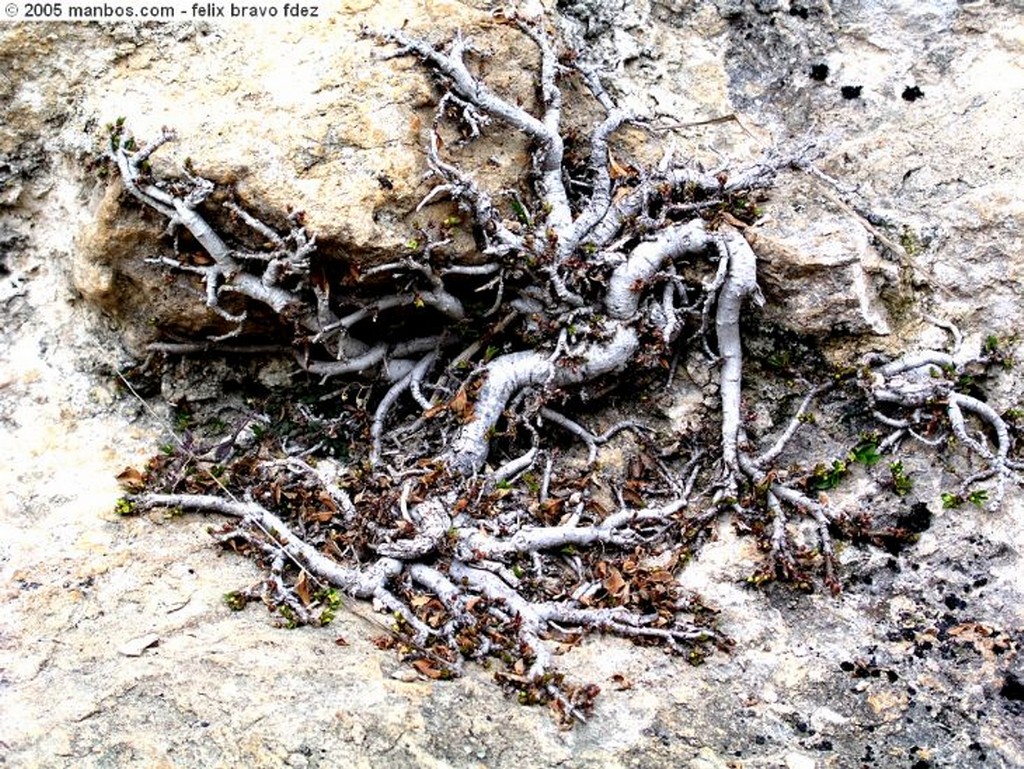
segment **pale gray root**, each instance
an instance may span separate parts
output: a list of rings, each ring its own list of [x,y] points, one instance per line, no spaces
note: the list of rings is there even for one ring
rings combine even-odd
[[[387,296],[338,318],[330,308],[326,298],[314,288],[316,306],[304,299],[298,289],[307,286],[310,258],[317,245],[294,220],[290,234],[284,237],[234,204],[225,205],[234,215],[268,241],[275,249],[267,253],[232,250],[196,209],[208,197],[214,186],[208,180],[192,177],[188,182],[192,189],[182,197],[146,180],[141,165],[160,147],[175,138],[173,132],[165,131],[159,139],[140,151],[129,151],[129,138],[122,136],[112,155],[126,189],[135,198],[168,218],[168,229],[187,228],[214,262],[209,265],[187,265],[165,257],[158,261],[172,268],[201,275],[206,285],[206,303],[210,310],[236,325],[232,331],[208,341],[212,346],[240,333],[247,313],[231,314],[220,305],[222,294],[236,293],[266,306],[280,317],[293,322],[310,334],[311,341],[333,351],[334,360],[317,359],[307,350],[296,350],[295,359],[303,369],[325,377],[374,372],[385,362],[436,347],[436,337],[392,343],[367,344],[349,334],[352,326],[385,310],[410,306],[429,306],[453,320],[460,321],[467,315],[460,301],[444,288],[441,278],[423,267],[419,269],[432,284],[429,290]],[[153,346],[153,352],[194,352],[194,348],[163,343]],[[245,270],[242,261],[259,262],[262,269],[260,276]],[[219,345],[222,351],[245,351],[244,346]],[[284,280],[293,279],[295,290],[282,286]]]
[[[828,506],[775,479],[764,467],[780,456],[799,427],[813,397],[828,385],[812,389],[802,402],[787,427],[771,447],[759,455],[751,455],[741,416],[742,378],[742,354],[740,323],[743,306],[749,298],[759,304],[763,301],[756,280],[756,257],[742,233],[729,225],[724,225],[719,236],[724,269],[719,270],[716,312],[715,316],[720,370],[722,457],[725,471],[724,489],[716,498],[739,510],[738,491],[740,479],[745,478],[755,486],[765,488],[768,508],[773,517],[771,538],[772,557],[789,577],[796,573],[795,561],[791,551],[783,502],[816,521],[827,584],[833,592],[838,592],[839,584],[836,575],[837,562],[828,524],[840,518]]]
[[[638,544],[643,540],[638,531],[643,527],[660,526],[670,521],[672,515],[683,507],[682,502],[655,509],[639,511],[629,510],[614,514],[598,524],[584,526],[568,525],[537,527],[523,527],[511,534],[499,537],[488,534],[478,527],[461,527],[457,529],[457,552],[463,560],[472,560],[474,553],[483,558],[503,560],[518,554],[525,554],[543,551],[556,551],[569,546],[583,547],[595,544],[605,544],[626,547]]]
[[[218,303],[219,294],[227,288],[267,305],[279,315],[291,315],[301,310],[301,301],[294,293],[278,286],[268,286],[259,278],[242,270],[232,251],[195,209],[208,195],[213,186],[206,182],[197,191],[183,199],[144,181],[140,165],[159,147],[175,138],[173,132],[165,131],[161,138],[140,153],[130,154],[125,141],[121,141],[114,155],[124,186],[135,198],[168,217],[170,230],[182,225],[188,230],[213,260],[214,264],[202,269],[207,285],[207,303],[212,309],[221,310]]]
[[[182,355],[198,354],[247,355],[273,355],[290,353],[291,349],[282,345],[233,345],[209,340],[204,342],[158,342],[149,344],[146,348],[149,352]]]
[[[409,37],[400,31],[386,32],[383,36],[401,46],[396,56],[415,53],[446,79],[449,89],[462,100],[529,136],[537,144],[536,163],[545,200],[551,204],[545,225],[561,233],[571,222],[568,198],[562,178],[563,141],[559,131],[561,100],[560,91],[555,83],[556,65],[550,44],[542,33],[534,32],[528,25],[522,27],[539,48],[542,60],[541,73],[541,90],[544,102],[544,119],[536,118],[525,110],[498,96],[469,72],[464,58],[472,48],[469,42],[459,35],[454,39],[447,53],[439,51],[424,41]]]
[[[439,599],[451,618],[438,631],[441,636],[456,653],[454,663],[449,663],[457,673],[462,668],[462,656],[468,654],[473,659],[484,660],[492,649],[491,641],[485,636],[480,636],[478,649],[470,650],[457,648],[456,635],[460,629],[473,626],[476,622],[467,605],[469,596],[444,574],[431,566],[416,562],[408,564],[409,576],[413,583],[425,589]]]
[[[409,511],[412,522],[416,528],[416,533],[412,538],[396,540],[390,542],[374,544],[374,548],[379,555],[404,561],[409,561],[421,558],[437,550],[443,539],[447,537],[452,525],[451,519],[447,511],[452,501],[432,498],[412,507]]]
[[[491,482],[495,484],[506,483],[532,468],[539,454],[538,441],[538,433],[527,425],[531,432],[533,439],[531,448],[520,456],[510,460],[495,470],[490,477]]]
[[[449,454],[451,466],[459,473],[471,475],[483,468],[488,452],[488,436],[513,395],[526,386],[562,386],[581,383],[626,366],[639,346],[639,338],[628,322],[633,320],[639,309],[639,298],[644,285],[669,261],[689,253],[702,251],[712,240],[700,220],[671,228],[653,241],[641,243],[610,277],[605,302],[608,313],[614,322],[606,325],[604,336],[613,335],[610,341],[593,343],[582,353],[583,363],[572,366],[561,366],[539,352],[528,351],[512,353],[496,359],[486,366],[484,383],[475,404],[473,421],[462,429]],[[747,251],[736,258],[740,260],[731,289],[739,291],[739,281],[753,281],[756,275],[750,275],[751,269],[743,260],[755,258],[743,239]],[[731,310],[731,300],[727,296],[726,303]],[[739,306],[734,309],[738,321]],[[738,350],[738,326],[735,342]]]
[[[772,561],[781,567],[787,576],[794,576],[797,572],[797,564],[791,549],[787,527],[787,517],[784,508],[780,502],[778,497],[770,488],[766,493],[766,497],[768,509],[772,516],[771,555]]]
[[[598,446],[605,443],[620,432],[629,429],[640,431],[647,429],[642,425],[630,420],[620,421],[600,435],[595,435],[577,422],[549,408],[545,407],[538,412],[541,420],[549,421],[580,438],[588,446],[588,464],[593,465],[597,460]]]
[[[371,447],[369,459],[371,469],[375,469],[380,459],[382,447],[382,436],[387,416],[403,392],[409,389],[412,381],[412,371],[411,371],[393,384],[385,394],[378,405],[371,428]]]
[[[372,469],[376,467],[380,459],[382,450],[382,438],[387,418],[402,394],[415,387],[414,396],[419,404],[423,402],[423,396],[419,392],[419,384],[428,369],[437,360],[438,352],[433,350],[417,362],[406,362],[401,359],[403,365],[396,365],[399,361],[391,360],[385,370],[385,377],[395,382],[384,395],[377,407],[371,427],[371,448],[369,461]],[[428,403],[424,408],[430,408]]]
[[[544,604],[538,604],[527,601],[493,573],[455,561],[450,570],[451,576],[494,602],[504,605],[508,611],[492,610],[499,618],[515,619],[517,624],[516,635],[527,654],[532,652],[534,660],[523,678],[525,683],[539,682],[552,667],[552,655],[540,637],[549,621],[543,609]],[[582,723],[586,720],[583,714],[569,702],[563,693],[552,683],[545,686],[548,695],[562,704],[567,713]]]
[[[592,227],[587,240],[600,248],[610,244],[621,232],[626,222],[635,219],[640,215],[655,189],[663,184],[671,189],[689,189],[698,190],[709,197],[717,199],[755,189],[769,187],[780,169],[793,165],[793,158],[769,153],[764,160],[733,176],[727,176],[724,185],[720,181],[723,171],[708,171],[692,166],[670,168],[643,181],[640,186],[610,207],[598,223]]]
[[[995,488],[988,507],[995,509],[1001,505],[1008,480],[1016,480],[1022,466],[1008,458],[1011,442],[1008,425],[992,407],[972,396],[955,391],[956,385],[965,365],[972,363],[972,359],[957,360],[954,356],[934,351],[923,351],[908,355],[875,368],[869,395],[875,402],[914,409],[910,418],[901,420],[887,418],[886,422],[927,443],[927,439],[912,429],[923,421],[922,407],[933,405],[943,406],[954,437],[971,452],[987,464],[987,468],[966,478],[960,486],[960,497],[967,497],[982,482],[994,478]],[[985,437],[971,435],[964,415],[965,411],[971,413],[994,434],[994,448],[990,447]]]
[[[567,625],[580,630],[595,630],[628,638],[656,638],[677,649],[680,644],[704,641],[717,637],[715,631],[680,622],[664,627],[652,626],[658,616],[644,617],[623,608],[594,609],[568,605],[562,602],[532,602],[523,598],[518,591],[492,572],[480,569],[461,561],[454,561],[450,568],[450,576],[468,588],[505,607],[505,613],[517,620],[517,636],[532,654],[534,660],[524,677],[529,681],[539,681],[552,667],[552,654],[542,639],[551,629],[565,630],[559,625]],[[556,690],[550,690],[552,696],[559,696]]]
[[[149,493],[128,497],[129,502],[139,511],[157,508],[176,508],[186,512],[214,513],[240,519],[242,525],[251,526],[266,536],[294,563],[316,577],[355,597],[366,599],[374,598],[386,591],[385,585],[401,573],[402,565],[399,560],[382,558],[362,569],[347,568],[328,558],[296,536],[280,518],[255,501],[240,502],[211,495],[189,494],[156,494]]]
[[[640,342],[634,328],[622,323],[609,323],[604,333],[610,337],[607,341],[591,343],[580,355],[581,361],[572,365],[558,365],[542,352],[522,351],[499,356],[486,366],[484,383],[477,396],[472,420],[460,430],[446,456],[447,465],[462,475],[473,475],[482,469],[489,453],[489,437],[511,397],[522,388],[529,386],[549,386],[558,387],[586,382],[597,377],[620,369],[630,362]]]
[[[703,220],[695,220],[686,224],[673,226],[661,231],[654,240],[642,242],[634,248],[625,262],[614,270],[609,280],[605,301],[605,307],[611,317],[620,320],[630,320],[636,313],[646,285],[665,264],[685,254],[699,253],[715,240],[707,233]]]
[[[741,231],[730,223],[697,217],[701,206],[721,205],[731,195],[768,185],[779,169],[796,161],[775,154],[745,172],[710,171],[666,163],[629,191],[612,179],[609,143],[618,129],[636,118],[619,109],[592,72],[580,71],[606,115],[590,136],[588,165],[579,178],[570,180],[561,132],[560,66],[551,39],[537,26],[519,23],[540,53],[540,117],[495,94],[469,71],[470,43],[458,36],[446,51],[396,32],[386,36],[439,74],[443,93],[426,153],[436,184],[419,206],[446,195],[471,216],[486,264],[446,265],[445,241],[428,242],[415,258],[397,257],[362,276],[398,272],[403,285],[381,296],[349,304],[307,279],[314,241],[299,229],[284,237],[238,208],[232,213],[269,242],[268,254],[232,252],[196,211],[211,187],[193,178],[193,193],[180,194],[148,182],[138,165],[165,140],[132,155],[122,146],[115,159],[131,195],[194,234],[213,259],[212,267],[173,265],[203,275],[210,309],[225,315],[218,301],[229,290],[263,304],[296,326],[296,359],[307,372],[327,376],[376,374],[391,382],[370,424],[370,465],[401,494],[380,521],[377,507],[363,521],[338,480],[325,471],[323,484],[343,514],[330,525],[362,523],[360,534],[345,541],[353,557],[368,548],[377,559],[371,566],[345,567],[301,540],[258,501],[232,502],[202,495],[144,495],[133,499],[142,508],[165,505],[235,517],[239,534],[267,557],[270,598],[296,612],[295,596],[283,582],[288,564],[394,613],[419,644],[443,642],[455,650],[457,631],[496,619],[509,626],[530,666],[525,681],[543,685],[553,657],[544,639],[564,626],[661,641],[672,647],[716,636],[677,619],[668,627],[624,609],[590,609],[585,600],[599,589],[585,559],[567,548],[624,549],[671,544],[667,534],[708,521],[722,505],[740,511],[751,488],[763,493],[772,522],[770,543],[773,561],[792,576],[799,572],[787,531],[792,516],[804,515],[817,525],[828,583],[835,586],[835,554],[828,527],[842,518],[826,501],[788,485],[771,468],[790,443],[820,387],[811,390],[775,443],[758,454],[743,428],[741,317],[750,302],[760,302],[754,254]],[[642,493],[672,500],[657,508],[626,509],[624,488],[616,489],[621,510],[601,519],[582,493],[568,493],[538,432],[554,424],[581,439],[596,457],[596,446],[632,424],[620,423],[599,436],[549,407],[563,392],[671,351],[686,316],[702,310],[701,340],[715,338],[720,369],[722,488],[711,510],[683,514],[701,469],[697,455],[680,471],[653,457],[660,475]],[[876,367],[870,389],[877,404],[926,411],[937,403],[945,404],[954,435],[1003,480],[1011,468],[1007,427],[991,408],[956,391],[944,377],[956,359],[927,353]],[[506,223],[491,197],[464,171],[442,156],[441,119],[458,113],[472,136],[494,119],[532,139],[536,172],[532,213],[518,202],[518,224]],[[351,335],[380,315],[420,303],[457,328],[401,341],[363,341]],[[540,579],[554,568],[580,582],[563,601],[530,600],[518,568],[531,560]],[[519,497],[496,493],[496,485],[542,464],[539,502],[557,500],[558,526]],[[407,602],[413,589],[435,595],[448,613],[444,628],[429,628]],[[688,261],[718,251],[715,280],[690,292]],[[504,418],[510,427],[505,464],[485,472],[493,438]],[[689,222],[673,220],[672,193],[699,191]],[[469,295],[476,276],[498,295],[486,314]],[[969,430],[964,414],[995,432],[995,449]],[[299,458],[306,448],[297,446],[290,460],[306,476],[320,476],[321,468]],[[387,439],[388,427],[405,416],[398,459]],[[468,655],[485,656],[500,641],[483,637]],[[890,425],[913,436],[918,414]],[[440,365],[441,352],[458,340],[464,351]],[[506,315],[489,325],[482,319],[503,308]],[[438,381],[423,383],[436,364]],[[533,440],[525,451],[524,429]]]
[[[832,385],[827,384],[811,388],[799,406],[796,412],[783,432],[771,447],[752,460],[753,467],[763,468],[776,460],[786,447],[798,428],[802,425],[811,401]]]
[[[499,257],[523,249],[523,241],[521,237],[513,233],[503,222],[501,217],[495,209],[488,194],[460,169],[442,160],[438,147],[439,141],[436,122],[431,132],[428,156],[431,170],[444,180],[444,184],[435,187],[417,206],[418,211],[439,194],[447,194],[471,214],[473,218],[480,226],[486,242],[484,253],[489,256]]]
[[[606,118],[595,130],[591,138],[591,152],[589,166],[592,176],[592,189],[588,202],[569,229],[559,241],[556,262],[560,264],[574,254],[594,228],[608,212],[611,207],[613,189],[610,171],[608,142],[611,136],[621,127],[636,120],[635,116],[625,111],[612,107]]]
[[[720,242],[724,251],[723,258],[728,260],[726,279],[717,297],[716,327],[720,368],[720,385],[723,459],[727,473],[734,478],[740,473],[738,441],[741,426],[740,413],[742,368],[742,350],[739,324],[743,305],[748,298],[759,304],[764,302],[756,281],[756,257],[743,235],[730,225],[723,225],[720,234]]]

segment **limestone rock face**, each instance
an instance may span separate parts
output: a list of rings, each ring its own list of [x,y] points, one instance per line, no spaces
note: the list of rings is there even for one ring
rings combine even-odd
[[[782,326],[820,337],[831,334],[887,334],[891,330],[887,309],[880,300],[880,288],[898,285],[899,266],[882,258],[863,222],[851,213],[829,209],[826,203],[814,200],[810,184],[784,184],[773,195],[774,200],[763,223],[748,229],[746,234],[759,259],[759,277],[767,300],[763,310],[764,316]]]
[[[194,28],[183,40],[142,49],[109,68],[80,106],[98,127],[126,116],[126,126],[141,143],[159,136],[166,125],[179,136],[152,159],[158,175],[181,176],[187,160],[195,173],[218,184],[243,207],[273,226],[284,227],[288,211],[302,211],[324,259],[365,265],[394,257],[417,232],[451,213],[443,203],[417,215],[416,206],[434,185],[426,176],[425,150],[437,95],[422,68],[408,58],[386,58],[395,49],[363,31],[402,28],[444,43],[457,29],[478,42],[490,85],[529,104],[533,97],[530,73],[535,69],[534,53],[512,29],[495,23],[489,13],[458,2],[432,3],[427,11],[401,2],[342,8],[323,21],[271,26],[263,22],[235,23],[214,29]],[[82,236],[75,275],[125,275],[134,286],[159,281],[160,271],[130,264],[140,251],[167,252],[168,243],[152,225],[150,243],[140,241],[141,232],[117,224],[117,200],[107,195],[97,209],[96,225]],[[487,142],[461,153],[460,160],[489,189],[516,188],[530,165],[523,138],[503,133],[501,143]],[[157,324],[202,331],[183,301],[153,307]],[[122,314],[134,314],[123,291],[97,293],[88,280],[80,288]],[[138,221],[137,206],[123,200],[124,219]],[[214,204],[205,213],[215,221],[226,219]],[[466,251],[473,240],[463,232]]]
[[[637,0],[620,5],[578,0],[565,5],[572,27],[613,74],[612,81],[641,111],[681,123],[737,114],[740,119],[681,131],[676,145],[713,166],[769,146],[817,146],[819,167],[840,182],[840,190],[805,185],[778,191],[765,207],[768,215],[781,222],[796,209],[815,221],[823,197],[846,203],[851,235],[859,218],[868,233],[870,247],[901,269],[897,286],[870,273],[861,289],[856,271],[826,279],[877,308],[853,326],[878,330],[901,323],[924,308],[960,324],[983,323],[1002,335],[1024,322],[1020,280],[1022,236],[1020,205],[1024,191],[1018,160],[1024,153],[1024,133],[1019,130],[1019,105],[1024,86],[1024,28],[1019,7],[1002,3],[900,3],[897,11],[885,4],[728,0],[705,3]],[[816,324],[813,302],[789,290],[775,297],[775,313],[795,330]],[[819,260],[814,241],[796,250],[786,241],[798,265]],[[773,253],[771,271],[777,271],[778,253]],[[869,264],[878,260],[860,251]]]

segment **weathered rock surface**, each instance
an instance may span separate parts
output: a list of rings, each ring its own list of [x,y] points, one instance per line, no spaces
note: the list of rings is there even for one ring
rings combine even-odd
[[[512,29],[495,24],[490,13],[459,2],[441,2],[426,9],[395,3],[344,6],[328,20],[272,26],[262,22],[234,23],[218,29],[195,27],[178,42],[145,47],[106,70],[79,107],[97,127],[127,116],[126,127],[142,142],[156,139],[167,126],[181,137],[152,158],[158,174],[178,176],[188,160],[197,174],[226,187],[244,208],[286,231],[286,212],[304,211],[307,228],[318,237],[319,251],[327,261],[367,265],[394,257],[422,229],[452,213],[443,203],[419,215],[416,206],[434,185],[428,178],[425,149],[437,99],[426,73],[408,58],[387,59],[394,48],[363,32],[398,29],[439,38],[457,29],[478,41],[494,88],[531,104],[536,56]],[[157,326],[171,326],[191,334],[204,327],[189,291],[158,293],[160,269],[139,263],[139,251],[166,252],[168,244],[132,204],[124,205],[115,185],[100,199],[95,226],[84,232],[75,257],[75,277],[81,291],[139,327],[147,313]],[[526,141],[506,132],[500,139],[460,153],[481,183],[494,190],[519,188],[529,164]],[[464,251],[472,249],[472,237],[462,233]],[[190,288],[191,282],[179,277],[176,285]],[[149,242],[139,242],[148,225]],[[207,312],[207,325],[218,321]]]
[[[113,514],[117,472],[154,452],[166,413],[148,414],[109,374],[125,356],[110,323],[77,299],[69,285],[128,320],[179,317],[184,328],[207,322],[161,287],[159,271],[136,265],[140,251],[162,247],[158,227],[122,204],[82,167],[101,124],[125,114],[140,138],[173,124],[183,138],[163,160],[175,168],[189,155],[200,172],[234,184],[243,201],[272,218],[295,205],[340,257],[373,259],[407,238],[423,183],[422,128],[430,116],[429,83],[410,62],[379,62],[357,25],[451,29],[478,30],[497,54],[488,66],[495,85],[529,92],[523,49],[488,27],[484,11],[456,3],[411,7],[346,3],[330,20],[304,27],[0,27],[0,183],[0,299],[5,327],[0,356],[0,763],[17,767],[376,766],[1005,767],[1024,765],[1023,569],[1024,507],[1016,489],[999,512],[941,508],[945,479],[926,455],[907,466],[916,483],[909,499],[866,497],[867,478],[856,474],[835,495],[837,505],[881,505],[924,529],[917,543],[897,553],[849,547],[841,553],[848,584],[841,598],[746,587],[756,553],[726,525],[680,578],[718,608],[737,649],[695,668],[660,652],[594,637],[564,656],[566,671],[605,689],[591,722],[565,734],[541,711],[516,707],[479,671],[449,684],[411,680],[392,654],[372,647],[382,617],[357,604],[324,629],[279,630],[259,610],[231,613],[221,595],[258,577],[247,560],[217,555],[200,517],[122,519]],[[1021,172],[1024,16],[1010,4],[722,2],[569,3],[592,52],[614,66],[614,83],[636,107],[685,123],[737,112],[750,135],[733,122],[678,130],[677,145],[714,165],[715,152],[748,159],[767,144],[826,136],[824,168],[844,186],[837,191],[798,175],[770,205],[756,234],[773,320],[825,334],[830,320],[813,298],[846,291],[844,331],[871,334],[866,347],[942,343],[944,332],[915,320],[921,309],[960,323],[970,344],[1020,328],[1024,182]],[[520,178],[523,147],[515,144],[482,171],[501,187]],[[990,397],[1000,410],[1022,402],[1020,373],[1010,369]],[[814,64],[829,65],[824,82],[808,77]],[[840,86],[862,86],[859,98],[844,99]],[[908,102],[903,91],[916,84],[924,96]]]

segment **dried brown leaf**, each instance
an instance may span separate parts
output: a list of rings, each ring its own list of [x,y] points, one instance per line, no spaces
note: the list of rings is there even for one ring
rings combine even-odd
[[[464,424],[470,422],[474,417],[474,407],[469,398],[465,385],[463,385],[458,391],[449,404],[451,410]]]
[[[606,591],[613,596],[620,596],[627,586],[626,582],[623,578],[621,572],[612,565],[608,570],[608,576],[604,579],[602,583]]]
[[[142,489],[145,484],[143,474],[133,467],[125,467],[116,477],[117,481],[126,489],[132,491],[137,491]]]
[[[302,571],[299,577],[296,581],[294,589],[296,594],[302,602],[304,606],[309,606],[312,598],[311,594],[309,577],[307,571]]]
[[[446,677],[445,671],[434,666],[431,661],[424,659],[418,659],[412,662],[414,668],[421,674],[433,680],[437,680]]]
[[[615,689],[622,691],[632,689],[634,685],[633,681],[621,673],[617,673],[611,676],[611,680],[615,685]]]

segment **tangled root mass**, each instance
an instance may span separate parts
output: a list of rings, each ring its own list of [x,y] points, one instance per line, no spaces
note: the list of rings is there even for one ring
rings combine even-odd
[[[234,609],[261,600],[290,624],[328,622],[345,595],[370,600],[394,619],[381,645],[397,647],[428,678],[455,676],[466,660],[498,660],[497,679],[527,702],[548,702],[562,719],[584,718],[598,689],[566,681],[552,663],[552,643],[573,643],[592,630],[663,646],[696,662],[712,647],[728,645],[710,609],[681,589],[675,574],[723,512],[758,537],[767,556],[754,581],[778,579],[807,584],[815,571],[833,591],[840,589],[833,536],[871,532],[871,521],[833,508],[822,494],[834,473],[777,466],[814,399],[830,388],[855,398],[882,432],[857,442],[858,457],[877,456],[912,438],[936,443],[944,429],[982,465],[957,492],[965,498],[990,481],[993,505],[1016,470],[1008,427],[997,412],[956,385],[979,358],[925,351],[894,360],[874,360],[806,388],[806,397],[770,446],[759,448],[747,433],[742,405],[742,316],[761,300],[756,259],[743,233],[757,200],[781,171],[809,166],[812,153],[770,153],[749,168],[708,170],[670,156],[653,169],[614,169],[608,145],[619,128],[646,123],[618,106],[594,71],[563,50],[541,23],[509,18],[540,54],[537,115],[491,91],[470,69],[477,51],[458,35],[445,49],[395,31],[379,36],[392,55],[413,57],[436,76],[440,95],[427,149],[434,185],[420,207],[452,201],[477,239],[475,255],[454,253],[448,217],[387,263],[364,270],[351,286],[293,213],[283,234],[230,201],[215,208],[215,185],[190,173],[172,180],[154,178],[148,160],[174,134],[138,146],[121,124],[114,127],[110,154],[129,195],[166,218],[176,253],[154,260],[199,282],[205,303],[228,330],[210,340],[153,344],[159,355],[263,352],[248,342],[252,314],[274,318],[306,383],[224,423],[216,437],[192,435],[149,464],[144,490],[127,498],[133,510],[168,508],[223,516],[218,541],[260,560],[267,576],[258,586],[228,595]],[[702,349],[719,386],[719,430],[701,435],[629,418],[592,430],[597,407],[621,388],[647,388],[683,349]],[[459,145],[491,130],[514,130],[529,138],[532,148],[532,188],[523,194],[484,190],[457,160]],[[603,114],[569,161],[562,125],[562,92],[569,80],[586,90]],[[609,440],[627,447],[630,458],[622,470],[600,469],[599,454]],[[817,547],[793,545],[793,527],[805,520],[817,531]],[[189,257],[179,245],[189,238],[203,258]]]

